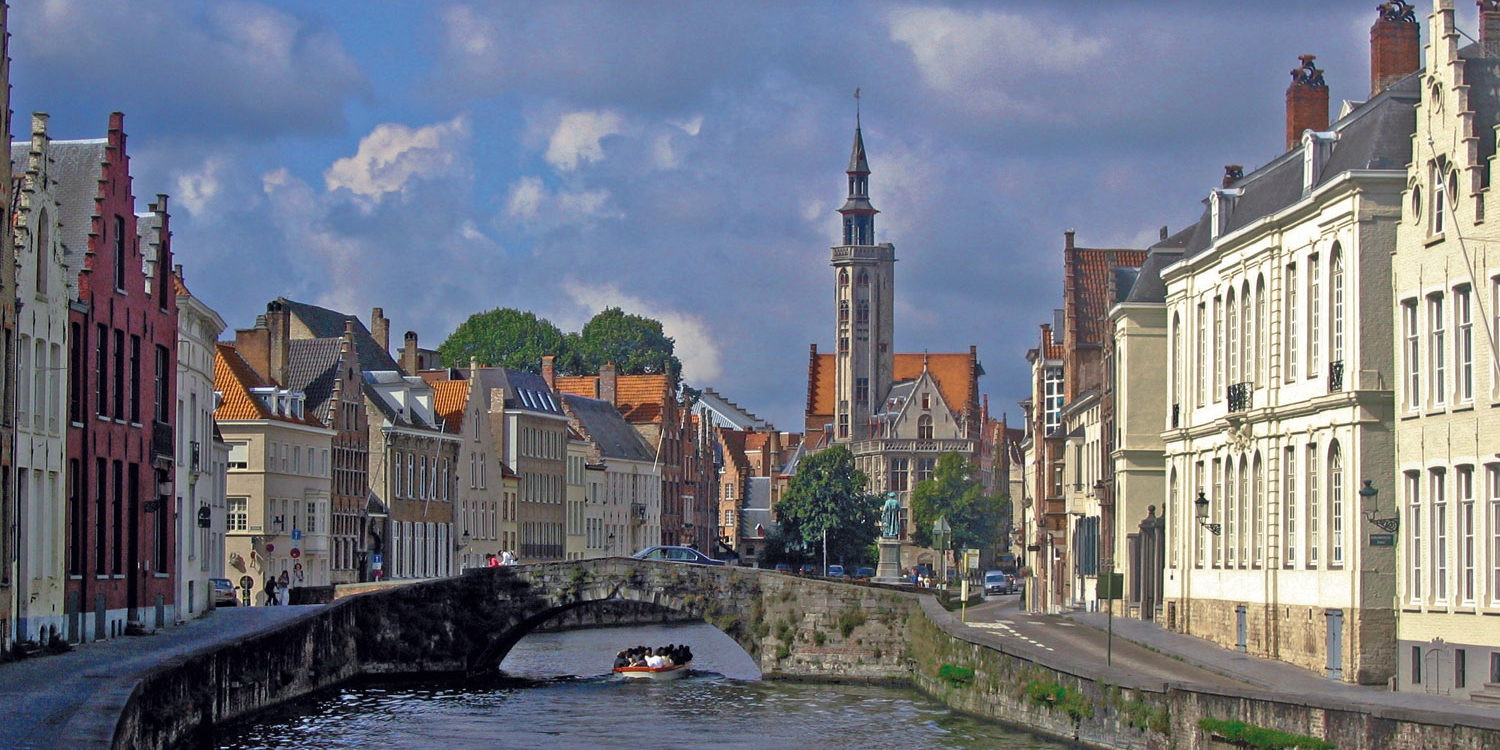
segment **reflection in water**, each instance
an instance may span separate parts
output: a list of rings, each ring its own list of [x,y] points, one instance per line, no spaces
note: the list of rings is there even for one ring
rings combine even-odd
[[[521,641],[503,662],[501,676],[462,683],[350,686],[258,717],[252,724],[234,727],[218,739],[219,748],[504,748],[645,748],[664,747],[783,748],[799,746],[826,748],[1057,748],[1065,746],[997,725],[957,715],[912,690],[884,687],[759,681],[755,664],[733,641],[709,625],[693,624],[600,629],[531,635]],[[686,642],[694,651],[693,674],[673,682],[627,681],[608,674],[615,651],[634,645],[661,645]]]

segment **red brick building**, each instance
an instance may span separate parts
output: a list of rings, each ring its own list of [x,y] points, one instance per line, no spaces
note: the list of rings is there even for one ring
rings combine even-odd
[[[76,273],[70,316],[70,381],[68,442],[69,544],[66,606],[69,632],[81,640],[114,637],[130,629],[161,627],[175,619],[173,559],[176,542],[172,517],[177,305],[168,274],[172,261],[166,196],[159,194],[146,215],[136,217],[122,113],[112,113],[105,140],[53,142],[56,179],[63,184],[60,222],[70,273]]]

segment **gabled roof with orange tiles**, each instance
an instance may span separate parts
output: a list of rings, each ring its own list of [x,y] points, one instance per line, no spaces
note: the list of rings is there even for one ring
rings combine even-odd
[[[1135,249],[1074,247],[1065,251],[1065,277],[1071,277],[1071,284],[1065,284],[1069,298],[1065,300],[1077,329],[1078,345],[1101,344],[1109,329],[1109,308],[1113,305],[1109,293],[1112,270],[1118,267],[1138,268],[1146,261],[1147,251]]]
[[[667,402],[673,397],[669,375],[664,374],[645,374],[641,375],[616,375],[616,407],[628,422],[635,424],[653,423],[659,421]],[[557,376],[554,381],[554,388],[557,392],[592,398],[596,398],[598,375],[583,376]]]
[[[321,423],[310,415],[300,418],[274,414],[263,401],[250,392],[252,388],[270,387],[274,385],[263,380],[243,358],[231,344],[216,344],[214,371],[215,377],[215,390],[224,394],[219,407],[215,412],[215,419],[219,421],[250,420],[272,420],[321,427]]]
[[[445,431],[451,433],[461,432],[468,398],[469,380],[430,380],[429,383],[434,391],[434,413],[444,421]]]
[[[971,407],[976,390],[974,383],[979,373],[977,360],[971,352],[930,354],[916,353],[898,353],[894,355],[893,378],[895,382],[914,380],[921,374],[926,359],[927,367],[938,386],[944,400],[955,413],[964,413]],[[834,410],[836,367],[833,354],[819,354],[810,362],[809,385],[810,393],[808,415],[825,416],[831,420]],[[884,393],[879,396],[884,401]]]

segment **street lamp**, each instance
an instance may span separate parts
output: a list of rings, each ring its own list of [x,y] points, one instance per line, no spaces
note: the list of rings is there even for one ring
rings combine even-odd
[[[1202,490],[1200,489],[1194,502],[1196,518],[1201,527],[1206,529],[1216,536],[1221,534],[1221,524],[1208,522],[1209,514],[1209,502],[1206,498]]]
[[[945,515],[940,515],[933,525],[933,540],[939,554],[941,570],[939,580],[942,585],[946,586],[946,552],[951,542],[951,527],[947,520]]]
[[[1395,533],[1399,527],[1399,515],[1386,518],[1376,518],[1377,510],[1375,499],[1379,491],[1372,486],[1371,480],[1363,480],[1363,487],[1358,491],[1359,495],[1367,501],[1370,507],[1362,512],[1368,521],[1382,530],[1389,533]]]

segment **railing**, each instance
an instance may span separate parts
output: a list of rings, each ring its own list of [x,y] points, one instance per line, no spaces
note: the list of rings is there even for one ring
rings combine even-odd
[[[1171,410],[1171,419],[1170,426],[1175,429],[1180,427],[1181,415],[1181,406],[1177,403],[1173,403]]]
[[[1342,360],[1337,360],[1329,363],[1328,386],[1329,392],[1337,392],[1343,390],[1344,364]]]
[[[915,453],[946,453],[950,452],[969,453],[974,451],[974,441],[963,439],[889,439],[856,441],[850,447],[852,453],[859,454],[882,452]]]
[[[1252,405],[1253,383],[1243,382],[1230,385],[1227,390],[1226,398],[1228,412],[1234,412],[1248,410]]]
[[[175,458],[175,439],[172,425],[155,419],[152,426],[152,452],[154,457]]]
[[[875,246],[837,246],[832,249],[832,260],[854,259],[861,260],[889,260],[893,255],[892,249],[880,245]]]

